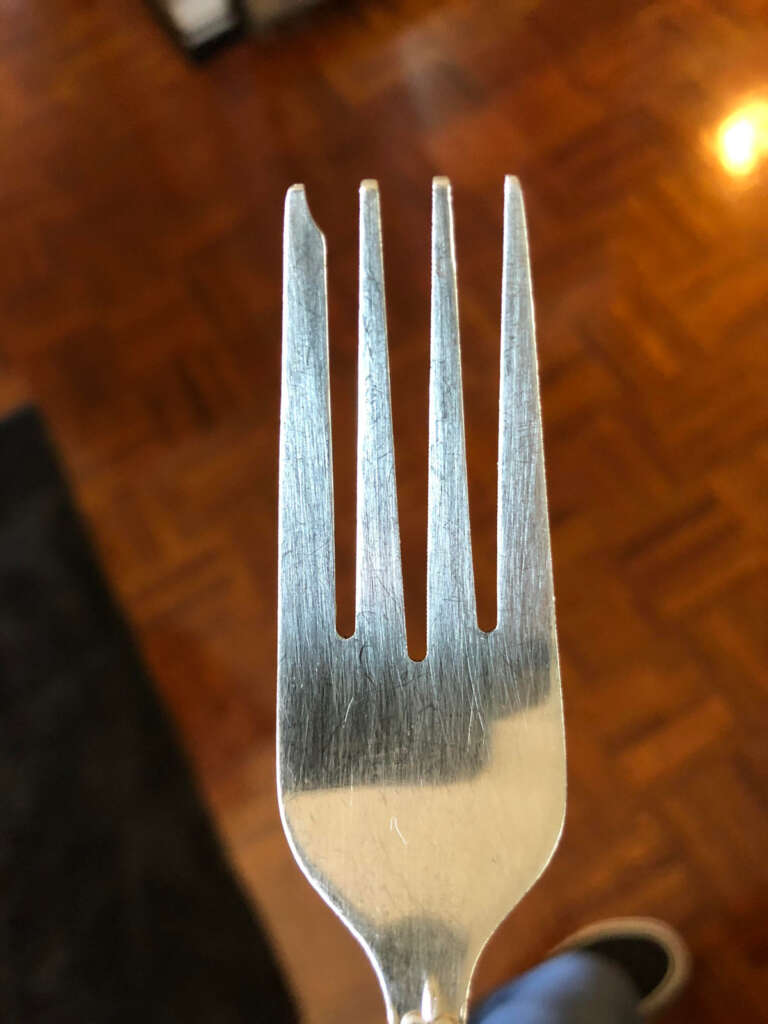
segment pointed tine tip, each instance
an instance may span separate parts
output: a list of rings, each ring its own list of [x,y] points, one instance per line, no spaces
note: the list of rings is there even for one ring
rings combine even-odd
[[[530,286],[530,268],[528,264],[528,245],[524,198],[519,180],[510,174],[505,178],[504,201],[504,247],[505,271],[504,284],[505,288],[513,287],[517,275],[506,275],[507,260],[513,257],[515,253],[521,253],[523,261],[519,268],[523,278],[527,278]]]
[[[507,195],[518,194],[522,194],[522,190],[520,181],[518,177],[511,174],[506,174],[504,181],[505,192]]]
[[[455,273],[455,257],[453,235],[453,211],[452,188],[449,178],[443,176],[433,177],[432,190],[432,240],[433,272],[440,266],[452,268],[451,273]]]
[[[527,233],[525,199],[521,183],[517,177],[510,175],[505,180],[505,211],[515,222],[527,242]]]
[[[438,176],[433,178],[432,185],[432,197],[433,229],[439,221],[443,225],[452,218],[452,189],[450,181],[446,176]]]
[[[379,189],[377,181],[373,179],[366,179],[361,182],[359,192],[360,210],[363,217],[363,221],[366,231],[370,231],[372,226],[369,218],[373,217],[375,223],[378,216],[379,202]]]

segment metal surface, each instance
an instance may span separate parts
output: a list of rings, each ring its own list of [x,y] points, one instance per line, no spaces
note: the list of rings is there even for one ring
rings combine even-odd
[[[488,634],[477,627],[467,494],[451,187],[445,178],[433,182],[428,548],[428,634],[426,659],[412,662],[406,648],[391,416],[378,188],[366,181],[360,189],[360,296],[357,581],[355,634],[341,639],[336,630],[333,512],[324,238],[311,218],[303,187],[290,188],[285,207],[283,363],[280,454],[278,687],[278,783],[282,819],[291,848],[309,880],[362,943],[382,984],[390,1024],[439,1019],[465,1021],[468,988],[475,961],[491,933],[543,871],[559,839],[565,806],[565,760],[529,264],[522,198],[516,178],[505,179],[498,516],[498,625]]]

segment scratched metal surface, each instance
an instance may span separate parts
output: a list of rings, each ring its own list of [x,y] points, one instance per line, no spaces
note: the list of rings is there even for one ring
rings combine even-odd
[[[473,965],[492,931],[543,871],[559,839],[565,806],[565,758],[529,263],[522,197],[516,178],[505,179],[498,508],[498,623],[490,634],[477,627],[468,506],[451,189],[445,178],[433,182],[428,543],[427,656],[415,663],[407,655],[390,400],[379,198],[376,182],[363,182],[360,192],[360,301],[356,622],[354,636],[341,639],[336,630],[332,473],[324,238],[311,217],[303,187],[294,185],[285,198],[284,307],[279,513],[278,770],[281,813],[289,842],[306,876],[362,942],[382,983],[390,1024],[438,1019],[463,1021]]]

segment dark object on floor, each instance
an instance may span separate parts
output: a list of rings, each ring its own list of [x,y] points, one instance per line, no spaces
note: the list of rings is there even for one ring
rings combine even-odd
[[[259,1021],[287,1024],[297,1017],[267,942],[227,864],[140,658],[102,577],[37,413],[27,408],[0,424],[0,783],[0,944],[0,1020],[19,1024],[134,1024],[138,1021],[231,1024]]]
[[[235,0],[149,0],[151,6],[170,33],[187,53],[195,59],[203,58],[239,34],[241,23]]]
[[[556,951],[579,950],[608,960],[619,967],[631,980],[638,993],[640,1014],[645,1018],[653,1017],[676,999],[688,981],[691,968],[691,957],[684,939],[672,926],[655,918],[643,917],[625,917],[599,921],[578,931],[563,942]]]
[[[320,4],[323,0],[239,0],[239,6],[245,23],[256,32],[267,30],[283,22],[299,17]]]

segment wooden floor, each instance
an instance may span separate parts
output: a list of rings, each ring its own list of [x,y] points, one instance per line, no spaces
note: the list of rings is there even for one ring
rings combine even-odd
[[[717,125],[767,88],[768,19],[757,0],[695,0],[485,3],[480,0],[368,0],[331,7],[264,42],[244,41],[197,68],[184,62],[141,5],[124,0],[9,5],[0,24],[1,408],[32,397],[47,413],[108,568],[190,752],[238,869],[265,914],[312,1023],[382,1020],[379,993],[362,953],[299,876],[282,837],[273,797],[276,441],[279,365],[282,195],[289,183],[303,181],[329,244],[341,627],[351,621],[357,183],[376,175],[382,187],[409,624],[413,652],[423,649],[426,472],[427,262],[430,175],[448,173],[455,184],[473,520],[482,622],[493,622],[495,408],[503,173],[517,172],[526,191],[534,267],[560,637],[570,756],[570,804],[564,840],[550,870],[493,941],[480,967],[479,990],[528,965],[573,927],[606,914],[663,914],[682,928],[696,953],[696,982],[671,1021],[764,1021],[768,984],[768,587],[768,287],[766,170],[735,177],[719,162]]]

